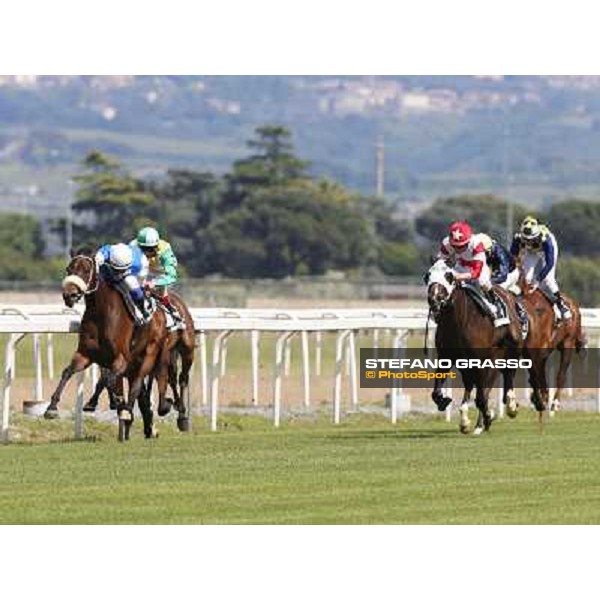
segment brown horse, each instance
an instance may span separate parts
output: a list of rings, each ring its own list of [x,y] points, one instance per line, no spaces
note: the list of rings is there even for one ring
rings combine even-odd
[[[551,414],[560,407],[561,393],[565,385],[567,371],[572,360],[574,352],[580,353],[586,346],[586,341],[581,324],[581,315],[577,302],[571,298],[563,294],[563,298],[571,310],[572,318],[556,322],[553,307],[550,301],[540,290],[525,286],[521,283],[521,288],[523,292],[523,305],[527,312],[530,321],[529,332],[524,347],[524,354],[533,361],[529,379],[532,389],[532,402],[539,413],[549,408]],[[556,379],[556,390],[553,398],[550,403],[546,370],[547,361],[554,350],[558,350],[560,354],[560,361]]]
[[[58,414],[58,404],[65,386],[72,375],[83,370],[94,362],[109,370],[108,384],[111,389],[122,390],[122,376],[128,377],[129,385],[127,403],[121,397],[119,405],[119,440],[123,441],[129,438],[129,432],[133,417],[134,404],[138,399],[144,422],[144,432],[147,438],[153,436],[152,410],[149,404],[149,394],[144,393],[144,379],[158,369],[166,380],[168,364],[162,362],[167,334],[165,315],[162,311],[156,311],[148,324],[142,327],[136,327],[134,321],[126,307],[119,291],[99,277],[94,258],[84,252],[73,257],[67,268],[67,275],[63,281],[63,298],[66,305],[73,306],[81,297],[85,297],[86,308],[80,326],[78,347],[64,372],[45,413],[45,418],[56,418]]]
[[[169,332],[163,351],[169,354],[163,357],[161,352],[161,358],[168,362],[168,381],[174,396],[174,400],[167,399],[158,408],[158,416],[164,416],[169,412],[171,403],[177,408],[179,414],[177,423],[180,430],[185,431],[189,429],[189,376],[194,359],[195,345],[195,336],[192,316],[183,300],[175,293],[171,291],[169,295],[173,303],[185,320],[185,328]],[[106,389],[109,395],[110,409],[116,409],[115,392],[108,385],[108,373],[107,369],[102,369],[102,374],[92,396],[82,409],[87,412],[94,412],[98,405],[100,395]],[[166,398],[166,388],[161,392],[161,386],[165,386],[165,380],[159,375],[157,381],[159,388],[159,398]],[[178,378],[177,364],[179,360],[181,364],[181,371]]]
[[[438,261],[431,268],[426,277],[428,288],[428,300],[430,311],[437,324],[435,340],[439,359],[449,359],[453,361],[462,358],[476,358],[481,360],[503,358],[518,358],[522,344],[514,298],[497,289],[507,304],[510,324],[495,329],[489,316],[483,313],[472,297],[464,288],[457,286],[450,268],[442,261]],[[494,415],[489,406],[489,394],[498,376],[498,371],[493,368],[461,370],[467,391],[461,407],[461,432],[466,433],[469,429],[468,417],[464,408],[471,390],[476,389],[475,403],[479,411],[478,423],[474,433],[478,434],[490,428]],[[504,380],[504,403],[512,407],[515,403],[514,385],[515,369],[503,369],[502,373]],[[436,378],[432,398],[440,411],[444,410],[452,400],[443,394],[442,387],[445,380]],[[449,372],[444,369],[437,369],[439,373]]]

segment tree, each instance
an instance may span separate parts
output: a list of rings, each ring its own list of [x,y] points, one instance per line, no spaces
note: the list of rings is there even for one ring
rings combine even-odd
[[[150,189],[157,200],[150,215],[157,222],[161,234],[172,242],[180,262],[191,275],[201,276],[209,271],[210,266],[207,262],[206,247],[203,239],[205,230],[214,219],[220,207],[222,188],[220,180],[210,172],[202,172],[185,169],[169,169],[166,180],[153,184]]]
[[[502,243],[509,243],[506,239],[507,201],[491,195],[465,195],[456,197],[442,198],[437,200],[417,217],[415,224],[417,232],[435,244],[447,234],[448,225],[452,222],[458,220],[466,220],[471,224],[475,231],[487,233]],[[521,205],[513,203],[513,227],[516,228],[517,224],[528,214],[528,210]]]
[[[556,236],[561,250],[574,255],[596,257],[600,256],[600,204],[596,202],[589,202],[578,200],[569,200],[552,205],[545,218]]]
[[[560,260],[558,266],[558,277],[562,290],[575,298],[580,305],[585,306],[600,306],[600,267],[596,261],[588,258],[572,257],[567,257]]]
[[[286,185],[296,180],[307,178],[308,163],[295,156],[290,131],[284,127],[275,125],[265,125],[255,129],[256,137],[247,142],[247,146],[255,152],[248,157],[237,161],[233,164],[233,172],[226,176],[227,186],[224,202],[225,208],[237,208],[252,191],[266,187]]]
[[[242,277],[280,277],[303,274],[322,274],[331,269],[349,269],[366,263],[370,246],[374,243],[365,220],[357,209],[350,194],[346,194],[346,202],[331,196],[319,182],[302,181],[295,184],[256,190],[239,209],[230,211],[218,219],[206,232],[206,242],[211,250],[214,270],[229,276]]]
[[[84,243],[97,246],[107,243],[131,239],[138,227],[146,223],[145,215],[155,202],[155,198],[146,191],[144,182],[130,176],[119,164],[116,160],[96,150],[91,150],[83,160],[83,172],[73,178],[79,184],[73,209],[76,217],[74,221],[73,234],[75,245]]]
[[[40,223],[33,217],[29,215],[5,213],[0,215],[0,244],[3,250],[0,254],[0,279],[13,281],[58,279],[57,264],[43,259],[44,245]]]

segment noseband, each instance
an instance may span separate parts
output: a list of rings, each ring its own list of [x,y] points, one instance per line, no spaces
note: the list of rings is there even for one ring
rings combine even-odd
[[[88,256],[82,255],[77,255],[70,261],[69,267],[76,259],[83,259],[90,262],[90,269],[87,282],[82,279],[79,275],[73,274],[68,274],[63,280],[62,284],[64,289],[65,285],[69,283],[73,284],[80,291],[69,294],[69,296],[74,302],[78,302],[84,295],[88,295],[94,293],[98,288],[98,279],[96,269],[96,263],[94,259]],[[94,287],[89,287],[94,283]],[[69,269],[67,266],[67,273]]]

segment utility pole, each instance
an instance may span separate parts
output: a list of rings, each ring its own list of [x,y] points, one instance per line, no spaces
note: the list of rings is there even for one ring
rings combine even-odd
[[[384,174],[385,152],[385,147],[383,139],[383,136],[380,135],[377,142],[376,147],[376,196],[383,199],[384,193]]]
[[[73,201],[73,183],[70,179],[68,183],[67,206],[66,210],[65,233],[65,257],[67,262],[69,262],[71,257],[70,254],[73,242],[73,207],[72,209]]]
[[[509,171],[509,150],[508,146],[509,144],[510,130],[506,114],[505,117],[505,122],[503,130],[503,174],[505,193],[507,203],[506,224],[506,243],[509,247],[512,241],[513,233],[514,207],[510,197],[512,192],[511,186],[512,180],[512,176]]]

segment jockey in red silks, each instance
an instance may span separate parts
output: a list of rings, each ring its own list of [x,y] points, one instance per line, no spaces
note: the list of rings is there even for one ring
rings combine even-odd
[[[474,234],[470,225],[464,221],[458,221],[450,224],[448,236],[443,239],[437,258],[453,264],[455,279],[459,282],[463,281],[478,285],[491,313],[494,317],[494,326],[499,327],[509,324],[509,320],[505,314],[504,308],[500,299],[493,291],[490,268],[487,263],[484,241],[480,234]]]

